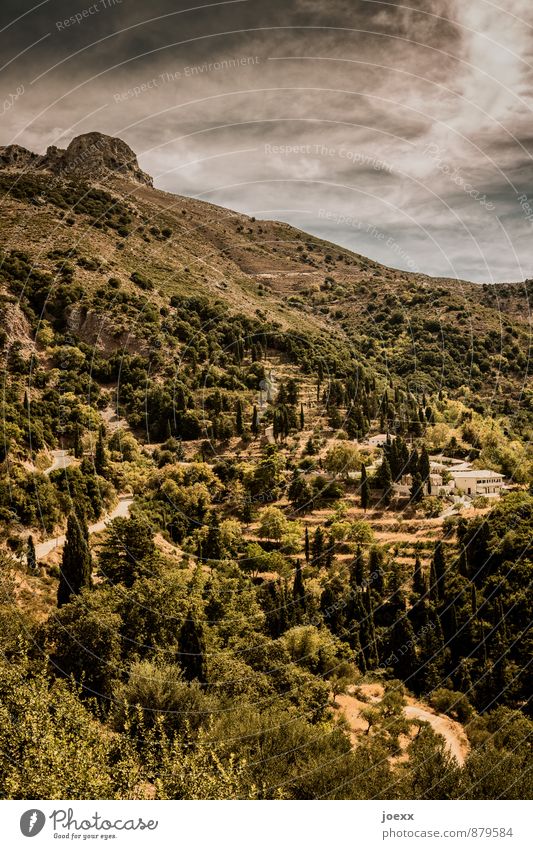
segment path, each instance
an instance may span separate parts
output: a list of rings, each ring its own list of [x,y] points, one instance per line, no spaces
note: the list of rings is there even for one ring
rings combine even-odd
[[[69,454],[68,450],[62,449],[55,449],[50,452],[53,458],[53,462],[43,473],[47,475],[56,470],[64,469],[71,465],[74,461],[74,457]]]
[[[460,766],[464,765],[465,758],[469,748],[468,740],[461,724],[442,714],[435,714],[413,701],[404,708],[405,716],[409,719],[422,720],[430,724],[434,731],[445,739],[447,750],[457,761]]]
[[[96,533],[103,530],[114,518],[121,517],[128,517],[131,504],[134,500],[132,496],[128,495],[119,495],[119,502],[113,510],[97,522],[89,526],[88,530],[90,534]],[[59,535],[36,545],[35,548],[37,560],[44,558],[52,551],[56,548],[61,546],[65,543],[66,535]]]
[[[112,405],[108,405],[100,414],[107,427],[108,432],[111,434],[115,433],[118,429],[129,430],[129,426],[127,421],[117,415],[116,411]]]
[[[467,736],[461,724],[444,715],[434,713],[426,706],[411,697],[407,697],[407,704],[404,708],[404,714],[407,719],[427,722],[435,732],[444,738],[447,750],[457,761],[459,765],[463,765],[470,748]],[[364,692],[366,701],[362,701],[355,696],[350,694],[337,695],[336,702],[348,722],[350,728],[352,743],[356,744],[361,734],[365,733],[367,729],[367,723],[362,716],[362,711],[370,705],[375,705],[379,703],[383,694],[383,688],[381,684],[363,684],[358,689]]]
[[[442,519],[452,515],[457,515],[458,511],[458,508],[464,508],[468,509],[472,505],[472,501],[467,496],[463,496],[459,500],[455,502],[450,506],[446,507],[443,512],[439,515],[438,519]]]

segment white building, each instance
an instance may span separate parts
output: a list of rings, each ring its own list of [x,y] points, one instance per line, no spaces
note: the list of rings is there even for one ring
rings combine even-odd
[[[503,485],[503,475],[490,470],[450,470],[454,484],[454,488],[467,495],[478,496],[498,497],[501,493]]]
[[[365,443],[372,447],[381,447],[386,444],[387,440],[387,434],[376,434],[368,437]]]

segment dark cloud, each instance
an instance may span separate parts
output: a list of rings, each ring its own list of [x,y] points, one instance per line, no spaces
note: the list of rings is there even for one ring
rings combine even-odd
[[[531,113],[533,30],[527,24],[528,0],[507,0],[505,12],[484,0],[412,0],[405,4],[371,0],[248,0],[191,9],[196,3],[156,0],[147,5],[136,0],[51,0],[40,5],[22,0],[3,0],[0,15],[4,92],[18,95],[3,113],[3,143],[15,141],[42,152],[51,143],[65,144],[78,133],[96,129],[123,137],[138,153],[142,167],[154,175],[159,187],[200,197],[266,217],[278,217],[394,265],[479,280],[522,278],[531,273],[531,225],[523,197],[531,183]]]

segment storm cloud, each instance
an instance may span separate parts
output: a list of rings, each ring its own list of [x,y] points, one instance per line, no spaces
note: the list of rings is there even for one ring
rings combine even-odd
[[[533,21],[528,0],[505,0],[504,9],[489,0],[411,0],[406,5],[375,0],[238,0],[212,4],[125,0],[45,0],[39,3],[4,0],[0,14],[2,89],[2,144],[17,143],[41,153],[51,144],[65,146],[75,135],[95,129],[122,138],[137,152],[142,169],[152,174],[157,188],[194,196],[260,217],[281,219],[391,265],[432,274],[483,281],[518,280],[532,275],[533,204],[531,107],[533,84]]]

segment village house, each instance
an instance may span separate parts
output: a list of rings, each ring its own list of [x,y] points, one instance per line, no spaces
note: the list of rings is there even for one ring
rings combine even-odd
[[[363,444],[367,444],[371,447],[381,447],[386,444],[388,436],[383,433],[379,433],[381,434],[377,434],[369,436]]]
[[[455,490],[459,491],[467,495],[476,496],[499,497],[504,483],[503,475],[493,471],[484,469],[485,470],[450,470],[454,485]]]

